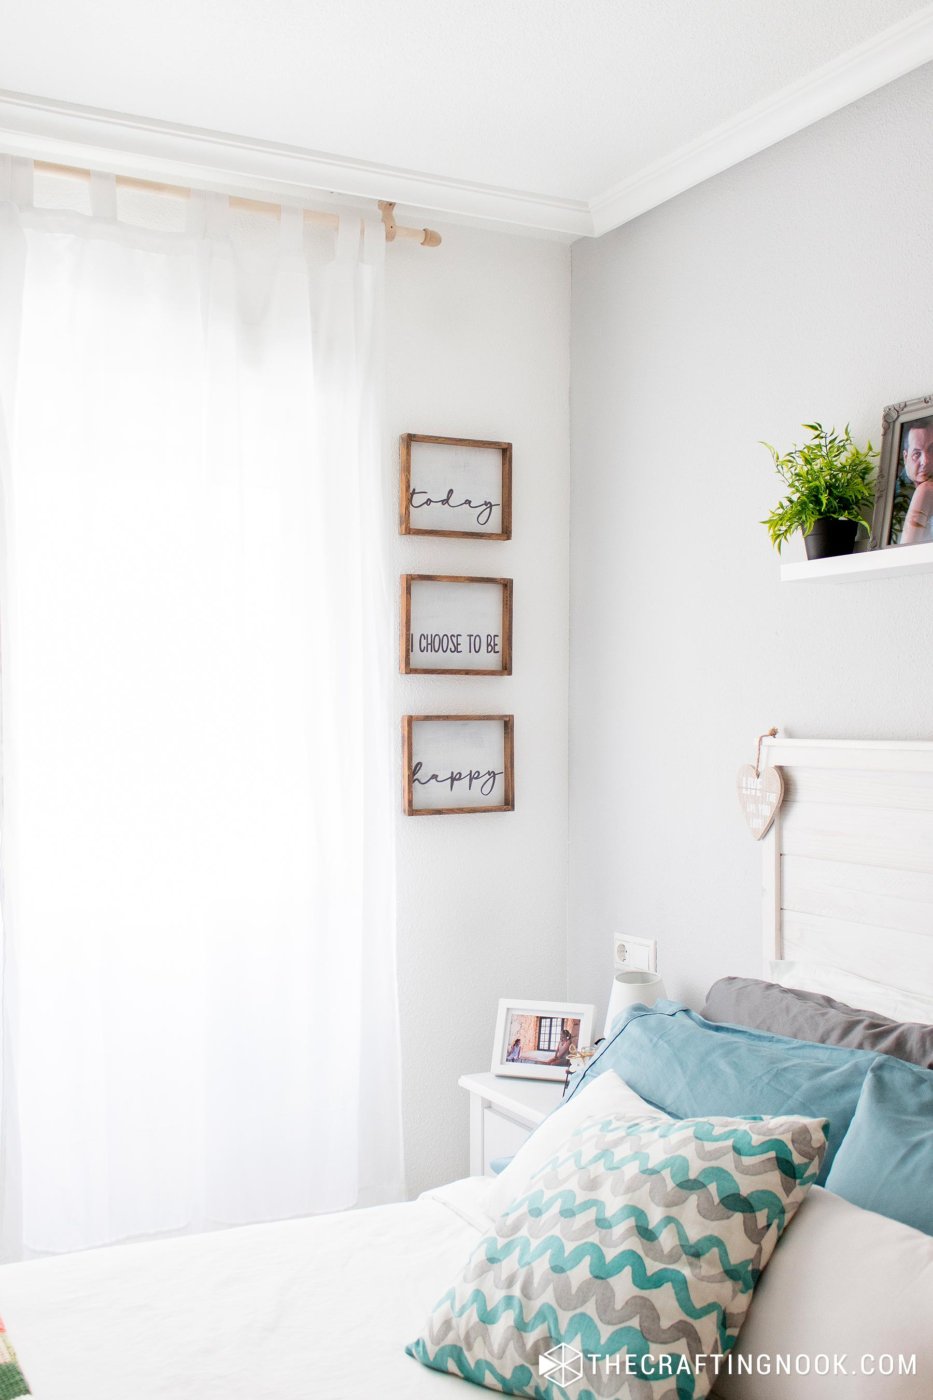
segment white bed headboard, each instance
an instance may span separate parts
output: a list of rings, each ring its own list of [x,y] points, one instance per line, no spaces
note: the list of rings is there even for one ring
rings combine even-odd
[[[764,744],[761,761],[781,768],[785,786],[784,803],[763,842],[764,959],[781,958],[827,963],[886,985],[933,997],[933,742],[802,740],[777,738]]]

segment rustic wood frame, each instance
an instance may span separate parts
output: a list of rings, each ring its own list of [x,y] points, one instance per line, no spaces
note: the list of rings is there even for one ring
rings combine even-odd
[[[401,578],[400,623],[400,670],[402,674],[470,676],[510,676],[512,672],[513,584],[512,578],[468,576],[450,576],[427,574],[403,574]],[[437,583],[499,585],[502,591],[501,652],[502,665],[497,668],[472,668],[411,666],[411,591],[413,583]]]
[[[402,717],[402,765],[403,811],[410,816],[431,816],[457,814],[481,814],[510,812],[514,810],[514,716],[502,714],[446,714],[442,715],[406,715]],[[503,750],[504,768],[503,783],[504,799],[500,805],[439,808],[415,808],[412,775],[413,741],[413,728],[415,723],[428,722],[465,722],[501,722],[503,726]]]
[[[905,425],[914,420],[933,417],[933,393],[886,406],[883,410],[881,444],[870,543],[871,549],[911,548],[916,546],[902,546],[897,542],[892,543],[890,538],[897,482],[900,468],[899,453],[902,432]]]
[[[406,535],[500,541],[510,540],[512,536],[512,443],[408,433],[400,437],[400,495],[399,502],[400,534]],[[412,525],[410,497],[412,444],[417,442],[462,447],[500,449],[502,456],[501,491],[501,532],[496,532],[424,529]]]

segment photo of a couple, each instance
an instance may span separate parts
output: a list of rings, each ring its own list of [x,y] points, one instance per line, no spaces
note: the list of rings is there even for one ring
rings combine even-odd
[[[580,1020],[552,1015],[535,1015],[513,1011],[508,1021],[505,1062],[565,1067],[569,1066],[571,1053],[579,1040]]]

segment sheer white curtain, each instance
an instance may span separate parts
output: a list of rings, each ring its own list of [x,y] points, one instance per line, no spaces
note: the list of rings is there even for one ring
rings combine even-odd
[[[351,219],[317,245],[297,211],[233,218],[224,197],[192,196],[185,232],[167,233],[119,222],[112,179],[93,177],[90,215],[34,208],[29,164],[0,160],[0,658],[2,662],[3,1084],[2,1117],[3,1254],[7,1257],[344,1207],[402,1195],[395,976],[389,619],[383,549],[388,519],[380,454],[382,230]]]

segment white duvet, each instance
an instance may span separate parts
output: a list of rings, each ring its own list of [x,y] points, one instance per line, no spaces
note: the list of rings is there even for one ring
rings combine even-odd
[[[431,1306],[454,1279],[483,1228],[482,1202],[491,1182],[472,1177],[410,1203],[142,1244],[118,1246],[0,1268],[0,1311],[36,1400],[422,1400],[452,1400],[452,1381],[405,1356],[404,1346],[418,1335]]]
[[[421,1366],[404,1354],[405,1345],[419,1335],[431,1307],[455,1278],[498,1205],[493,1181],[474,1177],[442,1188],[412,1203],[87,1252],[0,1268],[0,1310],[36,1400],[465,1400],[481,1391]],[[779,1245],[761,1281],[738,1347],[751,1356],[845,1354],[854,1365],[861,1353],[916,1356],[914,1374],[902,1377],[757,1374],[722,1384],[731,1400],[927,1400],[933,1392],[933,1239],[814,1188]]]

